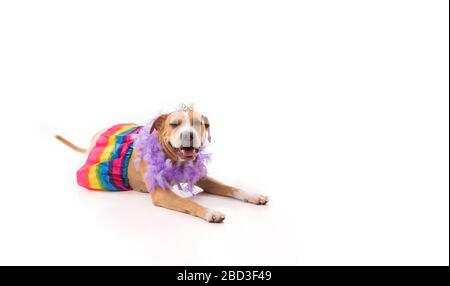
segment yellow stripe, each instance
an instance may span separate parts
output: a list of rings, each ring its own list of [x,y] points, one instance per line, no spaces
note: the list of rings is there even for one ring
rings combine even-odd
[[[88,174],[89,186],[94,189],[101,189],[99,179],[97,176],[97,166],[95,165],[88,168]]]

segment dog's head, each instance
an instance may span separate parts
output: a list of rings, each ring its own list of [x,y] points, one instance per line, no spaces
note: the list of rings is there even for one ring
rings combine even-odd
[[[156,129],[158,133],[158,139],[168,157],[175,161],[185,161],[194,159],[200,148],[205,145],[206,140],[211,141],[210,132],[210,126],[208,118],[192,110],[186,111],[177,111],[159,116],[154,122],[150,130],[150,133]]]

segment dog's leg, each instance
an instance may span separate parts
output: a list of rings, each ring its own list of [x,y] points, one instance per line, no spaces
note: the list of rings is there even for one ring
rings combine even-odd
[[[269,197],[258,194],[244,191],[224,184],[214,179],[209,177],[205,177],[197,182],[197,186],[203,189],[205,192],[223,196],[232,197],[243,201],[261,205],[265,205],[269,201]]]
[[[151,192],[152,201],[154,205],[182,212],[205,219],[207,221],[216,223],[221,222],[225,219],[225,215],[223,213],[206,208],[188,199],[181,197],[169,190],[161,189],[162,188],[157,188]]]

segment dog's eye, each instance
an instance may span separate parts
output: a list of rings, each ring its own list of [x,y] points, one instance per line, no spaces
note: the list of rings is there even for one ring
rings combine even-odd
[[[179,122],[171,122],[170,125],[172,128],[175,128],[179,126]]]

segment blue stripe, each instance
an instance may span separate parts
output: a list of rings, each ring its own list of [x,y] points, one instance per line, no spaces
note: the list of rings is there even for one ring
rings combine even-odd
[[[97,164],[97,175],[99,179],[100,177],[100,183],[103,189],[114,191],[120,190],[110,182],[110,174],[109,169],[110,165],[108,160],[107,162],[102,162]]]
[[[126,130],[115,136],[116,138],[116,142],[113,150],[111,154],[110,159],[108,162],[108,181],[109,185],[113,186],[115,188],[110,190],[115,191],[123,191],[122,187],[115,184],[114,185],[114,180],[110,179],[113,174],[112,170],[113,166],[112,161],[115,160],[121,160],[119,159],[118,159],[122,151],[123,146],[123,142],[129,134],[133,132],[137,127],[133,127],[132,129]],[[123,174],[122,173],[121,178],[123,182],[124,178]],[[122,164],[119,165],[122,166]]]
[[[129,181],[127,174],[129,163],[133,149],[134,141],[129,147],[124,157],[123,161],[121,165],[122,169],[121,171],[124,184],[127,188],[130,188]],[[140,127],[135,128],[136,133],[140,131],[142,127],[138,126]]]

